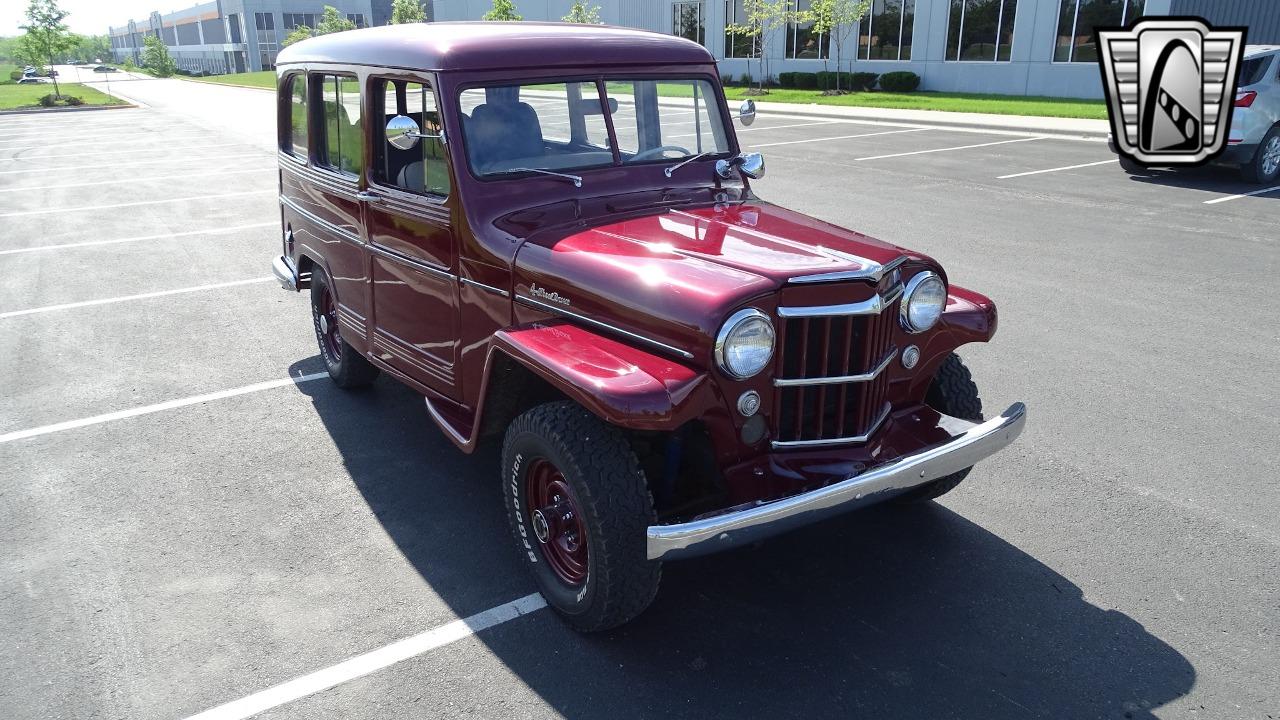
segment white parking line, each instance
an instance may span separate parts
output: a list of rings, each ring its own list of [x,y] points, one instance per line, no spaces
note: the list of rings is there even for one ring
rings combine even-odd
[[[779,146],[804,143],[830,141],[848,139],[894,134],[917,132],[928,130],[932,128],[919,127],[921,128],[913,128],[892,130],[858,134],[841,136],[816,138],[750,145],[754,148]]]
[[[181,294],[259,283],[277,280],[273,277],[261,277],[252,279],[213,284],[140,294],[62,304],[5,312],[0,312],[0,319],[92,306],[102,305]]]
[[[263,382],[237,388],[199,395],[156,404],[23,430],[0,434],[0,444],[114,421],[227,398],[285,386],[300,384],[328,377],[328,372],[315,373]]]
[[[1280,189],[1280,185],[1272,187],[1253,191],[1245,193],[1237,194],[1204,201],[1203,204],[1216,204],[1253,196],[1274,192]]]
[[[54,159],[70,157],[88,157],[127,154],[141,154],[153,152],[155,147],[145,147],[141,148],[133,148],[122,150],[80,153],[70,153],[24,157],[10,157],[0,158],[0,162],[24,162],[32,160]],[[245,143],[219,143],[215,144],[199,144],[200,149],[227,147],[241,145]],[[9,149],[0,147],[0,151]]]
[[[199,235],[218,235],[271,226],[279,227],[279,222],[267,222],[213,229],[176,232],[142,236],[36,246],[30,247],[0,250],[0,256],[5,255],[93,246],[108,245],[153,240],[168,239]]]
[[[238,155],[184,156],[178,159],[170,158],[151,160],[128,163],[113,163],[94,165],[62,165],[54,167],[26,168],[15,170],[0,170],[0,175],[45,172],[80,171],[80,170],[105,168],[120,169],[162,163],[167,163],[177,165],[184,161],[195,160],[227,160],[253,157],[266,158],[273,157],[275,153],[258,152]]]
[[[200,173],[187,173],[175,175],[149,176],[98,181],[52,185],[0,188],[0,193],[27,191],[39,191],[113,184],[151,182],[163,180],[259,173],[275,175],[273,171],[278,167],[271,168],[240,170],[217,171]]]
[[[1066,166],[1048,169],[1031,171],[998,176],[997,179],[1008,179],[1067,170],[1090,167],[1114,163],[1118,162],[1118,158],[1111,158],[1111,159],[1095,162]]]
[[[932,153],[976,148],[987,147],[997,145],[1047,139],[1049,139],[1045,136],[1035,136],[970,145],[930,149],[907,152],[857,158],[854,160],[861,161],[900,157]]]
[[[92,206],[41,208],[43,209],[6,213],[0,213],[0,218],[81,211],[92,211],[189,201],[196,200],[225,198],[267,193],[278,193],[278,188],[269,188],[260,190],[244,191],[220,194],[189,196],[183,197]]]
[[[505,623],[544,608],[546,604],[541,595],[534,593],[468,617],[404,639],[337,664],[195,715],[186,720],[240,720],[349,681],[468,637],[486,629]]]
[[[108,145],[135,144],[144,144],[154,139],[154,135],[149,133],[123,139],[117,134],[87,135],[81,135],[63,131],[46,134],[67,136],[67,140],[73,140],[78,143],[87,144],[97,147]],[[19,151],[46,148],[50,146],[50,142],[22,147],[12,147],[8,145],[12,143],[30,142],[26,138],[17,140],[0,140],[0,151],[7,150]],[[207,137],[208,133],[198,132],[191,132],[187,133],[165,134],[165,140],[184,139],[198,137]],[[116,138],[108,140],[102,140],[98,138]]]

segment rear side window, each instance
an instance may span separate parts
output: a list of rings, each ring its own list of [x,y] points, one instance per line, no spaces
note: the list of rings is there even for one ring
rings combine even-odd
[[[290,110],[291,120],[289,146],[293,154],[301,159],[306,159],[308,151],[307,75],[303,74],[295,74],[290,79]]]
[[[375,121],[375,147],[377,154],[372,171],[378,183],[420,194],[449,195],[450,182],[441,122],[434,93],[429,85],[401,80],[376,80],[373,88],[375,105],[382,108],[382,116]],[[388,140],[386,130],[387,123],[398,116],[409,117],[418,128],[418,134],[436,137],[419,137],[414,145],[407,149],[396,148]]]
[[[1267,55],[1263,56],[1245,59],[1241,66],[1239,78],[1239,86],[1248,86],[1262,81],[1266,75],[1266,71],[1272,60],[1273,55]]]
[[[323,109],[323,123],[317,138],[317,146],[320,164],[346,174],[359,175],[362,165],[362,146],[360,97],[358,80],[349,77],[330,75],[320,75],[320,97]]]

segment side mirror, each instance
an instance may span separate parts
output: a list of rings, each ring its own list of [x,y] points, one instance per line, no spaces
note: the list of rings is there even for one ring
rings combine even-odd
[[[753,99],[746,99],[740,106],[738,120],[745,126],[749,126],[754,122],[756,113],[756,105]]]
[[[761,179],[765,173],[765,165],[761,153],[742,153],[732,158],[717,161],[715,168],[718,175],[722,178],[727,179],[731,178],[733,168],[737,167],[744,176],[753,179]]]
[[[400,150],[409,150],[417,145],[420,134],[420,128],[413,119],[402,115],[397,115],[389,120],[386,127],[386,137],[389,144]]]

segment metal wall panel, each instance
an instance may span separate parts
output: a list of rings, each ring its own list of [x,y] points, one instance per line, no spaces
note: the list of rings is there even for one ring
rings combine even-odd
[[[1171,4],[1171,15],[1190,15],[1202,17],[1214,25],[1244,26],[1248,28],[1246,40],[1248,44],[1280,44],[1280,3],[1275,0],[1173,0]]]

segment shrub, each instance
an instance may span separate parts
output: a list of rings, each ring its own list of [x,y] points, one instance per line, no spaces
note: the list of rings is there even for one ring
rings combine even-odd
[[[85,103],[81,98],[74,96],[65,96],[64,99],[65,103],[69,106],[81,106]]]
[[[753,81],[752,76],[748,73],[743,75],[739,83],[744,86],[750,86]]]
[[[9,77],[10,81],[15,82],[19,81],[23,76],[22,71],[18,70],[14,70],[9,73]]]
[[[726,86],[730,86],[734,84],[734,76],[731,74],[725,74],[721,76],[722,85]]]
[[[783,72],[778,74],[778,82],[780,87],[787,88],[791,88],[795,87],[795,77],[797,73],[791,72]]]
[[[52,94],[47,94],[39,99],[39,104],[43,107],[55,107],[57,103],[57,97]]]
[[[879,83],[881,89],[890,92],[911,92],[917,90],[920,84],[920,78],[917,74],[907,71],[894,71],[880,76]]]
[[[866,91],[874,87],[879,76],[877,73],[863,72],[850,73],[849,83],[848,87],[853,90],[860,91]]]
[[[794,73],[794,87],[801,89],[816,89],[818,85],[817,73],[802,73]]]
[[[828,71],[820,71],[815,74],[818,89],[827,90],[834,88],[835,78],[835,73]]]

